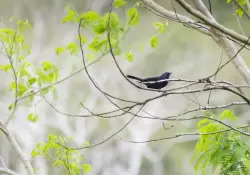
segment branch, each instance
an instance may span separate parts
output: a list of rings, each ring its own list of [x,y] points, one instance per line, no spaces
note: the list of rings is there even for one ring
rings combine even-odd
[[[28,174],[29,175],[33,175],[33,169],[29,160],[26,160],[26,159],[20,147],[16,141],[14,137],[9,131],[3,124],[4,123],[0,122],[0,130],[3,131],[3,132],[7,138],[14,151],[23,164]]]
[[[14,115],[16,111],[17,104],[18,94],[18,76],[14,66],[12,55],[13,57],[13,54],[11,54],[14,46],[13,47],[16,38],[17,32],[15,32],[11,47],[9,52],[10,52],[8,55],[8,51],[3,41],[1,41],[1,42],[6,53],[7,58],[8,57],[11,67],[14,77],[15,89],[15,94],[14,101],[11,113],[7,120],[5,124],[7,125],[5,126],[7,126],[11,119]]]
[[[238,15],[235,15],[236,19],[237,22],[242,35],[245,35],[245,33],[242,26],[239,18]],[[232,3],[233,7],[233,10],[236,11],[235,5],[236,4]]]
[[[168,10],[157,4],[151,0],[139,0],[143,5],[147,7],[147,9],[149,9],[166,18],[170,18],[175,20],[177,22],[182,21],[180,22],[184,23],[190,27],[193,28],[198,31],[206,35],[211,36],[213,35],[206,26],[202,26],[198,25],[197,27],[197,22],[190,18],[173,12]],[[178,17],[178,18],[176,17],[177,15]]]
[[[219,134],[225,132],[231,131],[233,129],[224,129],[226,130],[214,131],[216,132],[200,133],[199,132],[193,133],[187,133],[177,134],[173,136],[165,137],[156,139],[141,141],[137,141],[127,140],[120,138],[122,140],[126,142],[137,143],[146,143],[167,140],[180,137],[187,136],[193,136],[208,135]],[[240,129],[249,127],[250,125],[245,126],[239,127],[236,129]]]
[[[224,49],[227,54],[228,57],[231,58],[235,57],[235,59],[233,59],[233,63],[235,67],[244,79],[249,86],[250,84],[250,73],[249,68],[242,57],[238,54],[237,53],[235,45],[234,46],[233,42],[226,38],[218,36],[219,37],[220,37],[221,44],[223,45]],[[206,18],[206,20],[211,21],[209,22],[215,23],[219,26],[221,24],[218,24],[211,14],[210,14],[208,10],[201,0],[195,0],[195,4],[200,11],[199,13],[198,11],[195,10],[183,0],[177,0],[179,4],[181,4],[183,7],[184,8],[193,15],[199,18],[199,17]],[[245,37],[246,41],[241,41],[246,44],[244,46],[249,44],[249,38]],[[211,27],[213,27],[217,29],[214,25],[211,25]],[[209,18],[208,20],[204,15],[205,15]],[[201,12],[204,14],[203,16],[200,12]],[[226,28],[226,29],[231,31],[231,30]],[[226,33],[224,32],[222,31],[222,33]],[[224,28],[226,27],[221,26]]]
[[[237,1],[238,0],[233,0],[236,5],[237,3],[237,5],[243,12],[247,17],[249,20],[250,18],[249,14],[245,11]],[[249,0],[245,0],[247,1]]]
[[[10,175],[20,175],[15,172],[9,169],[5,168],[0,168],[0,173],[2,173]]]
[[[210,19],[208,18],[200,12],[192,8],[189,4],[184,1],[186,0],[176,0],[185,10],[194,16],[201,20],[206,24],[216,29],[221,32],[226,34],[235,39],[244,43],[248,43],[246,44],[250,46],[250,42],[249,42],[247,37],[236,32],[232,30],[227,28],[220,24],[214,19]],[[205,6],[206,12],[207,10],[209,12],[206,7]],[[211,15],[212,17],[211,13],[209,16]],[[204,5],[202,2],[201,3]]]

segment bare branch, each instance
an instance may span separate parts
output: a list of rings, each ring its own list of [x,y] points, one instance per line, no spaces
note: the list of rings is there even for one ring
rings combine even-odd
[[[9,142],[13,149],[16,154],[23,164],[28,174],[29,175],[33,175],[33,169],[29,160],[26,159],[20,147],[16,141],[14,137],[9,131],[3,124],[4,123],[0,122],[0,130],[2,130],[9,141]]]
[[[183,0],[176,0],[183,8],[191,14],[203,21],[206,25],[207,24],[221,32],[226,34],[235,39],[244,43],[247,43],[247,45],[250,45],[250,42],[249,42],[247,37],[236,32],[232,30],[225,27],[217,22],[216,21],[215,19],[209,19],[201,13],[198,11],[194,9],[188,4]],[[199,1],[201,0],[196,0]]]
[[[187,136],[192,136],[207,135],[219,134],[225,132],[231,131],[233,129],[225,129],[227,130],[222,130],[214,132],[202,133],[197,132],[195,133],[185,133],[179,134],[172,136],[166,137],[155,139],[148,140],[142,141],[137,141],[127,140],[120,138],[122,141],[134,143],[144,143],[155,142],[167,140],[180,137]],[[250,125],[245,126],[239,127],[237,128],[239,129],[246,128],[250,126]]]
[[[243,29],[240,21],[238,15],[235,15],[235,16],[237,22],[242,35],[245,35],[245,33]],[[232,2],[233,10],[236,11],[235,4],[233,3]]]
[[[15,172],[9,169],[5,168],[0,168],[0,173],[2,173],[10,175],[20,175]]]
[[[223,37],[220,37],[221,42],[220,42],[223,46],[228,57],[231,58],[233,58],[235,54],[236,55],[232,62],[235,67],[244,79],[249,86],[250,84],[250,73],[248,65],[246,64],[244,60],[238,53],[238,56],[236,50],[235,46],[232,41],[229,40]],[[210,20],[216,22],[214,23],[218,23],[216,21],[211,14],[210,15],[207,9],[201,0],[197,0],[194,2],[196,2],[195,4],[200,11],[210,19]],[[177,1],[182,4],[184,7],[188,7],[187,6],[192,9],[191,6],[190,6],[183,0],[179,1],[179,0]],[[243,45],[247,45],[249,42],[249,38],[247,38],[247,42],[242,42],[246,44]],[[194,15],[193,12],[192,14]],[[213,25],[212,27],[214,27]]]

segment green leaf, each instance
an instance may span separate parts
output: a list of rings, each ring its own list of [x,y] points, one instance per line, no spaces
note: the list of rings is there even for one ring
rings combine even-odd
[[[236,115],[235,117],[234,115],[230,110],[226,110],[222,112],[219,118],[221,120],[226,119],[234,121],[238,120],[237,119]]]
[[[30,28],[30,25],[28,20],[17,20],[16,25],[17,23],[17,30],[22,32],[24,28],[25,27]]]
[[[115,8],[118,8],[126,4],[127,3],[123,0],[114,0],[114,3],[113,4]]]
[[[107,21],[106,23],[105,19],[101,18],[103,19],[99,19],[93,26],[93,30],[96,34],[100,34],[104,33],[107,29]]]
[[[227,3],[230,3],[231,1],[232,0],[227,0]]]
[[[72,42],[68,43],[66,47],[67,49],[68,50],[69,50],[71,54],[76,54],[77,52],[77,44],[76,44]]]
[[[26,119],[27,120],[31,122],[36,123],[36,122],[38,119],[38,115],[33,113],[29,113]]]
[[[75,11],[71,9],[68,9],[67,14],[67,15],[62,18],[62,23],[70,22],[71,21],[75,21],[76,19],[75,15]]]
[[[206,118],[201,120],[200,120],[197,125],[198,128],[200,128],[204,126],[204,124],[208,124],[211,120],[210,120]]]
[[[30,77],[30,74],[27,70],[28,67],[31,66],[31,63],[30,63],[26,61],[24,61],[21,66],[20,68],[20,72],[19,76],[22,77],[26,76],[29,77]]]
[[[155,28],[157,29],[158,33],[164,33],[165,32],[167,27],[167,22],[166,24],[159,22],[155,22],[154,25]]]
[[[86,56],[89,61],[95,60],[94,59],[94,58],[93,54],[87,53]]]
[[[28,82],[30,86],[34,84],[36,82],[36,78],[34,77],[31,78],[30,79],[29,77]]]
[[[100,50],[103,45],[103,44],[100,39],[99,37],[97,37],[93,38],[93,39],[88,45],[88,49],[92,50],[92,51],[96,52],[100,51]]]
[[[131,26],[135,26],[139,21],[139,16],[137,8],[133,8],[135,7],[131,8],[127,11],[127,16],[129,17],[128,24]]]
[[[33,149],[31,153],[30,153],[32,157],[33,158],[40,155],[40,151],[38,151],[34,149]]]
[[[56,50],[56,55],[57,55],[63,52],[64,48],[62,47],[57,47]]]
[[[130,51],[126,53],[126,59],[129,61],[127,62],[132,62],[134,57],[132,53]]]
[[[12,110],[14,104],[13,103],[8,106],[8,110]]]
[[[6,72],[7,72],[12,68],[10,64],[5,64],[7,65],[0,65],[0,70],[2,70]]]
[[[27,88],[23,85],[19,83],[18,84],[18,95],[19,97],[23,95],[27,90]]]
[[[11,82],[9,85],[9,88],[11,91],[16,89],[16,85],[15,82]]]
[[[92,22],[100,18],[99,14],[97,12],[93,11],[88,11],[88,12],[81,14],[80,15],[80,19],[83,19],[84,21],[88,21]]]
[[[19,97],[23,95],[27,90],[27,88],[23,85],[19,83],[18,84],[18,95]],[[16,90],[16,86],[15,82],[11,82],[9,85],[9,89],[12,91],[15,91]]]
[[[152,48],[156,48],[158,45],[158,38],[156,36],[152,36],[154,37],[151,37],[150,41],[150,45]]]
[[[85,173],[89,173],[91,170],[91,166],[87,164],[82,164],[82,168],[84,172]]]
[[[41,63],[42,68],[45,72],[46,71],[50,70],[56,67],[50,62],[48,61],[44,61],[42,62]]]
[[[101,34],[105,32],[106,32],[108,26],[109,14],[108,12],[107,14],[103,15],[105,16],[96,21],[93,25],[93,31],[97,34]],[[122,31],[119,29],[121,28],[120,26],[120,22],[119,18],[117,14],[112,12],[111,14],[110,12],[110,31],[111,35],[116,34]]]
[[[242,18],[243,13],[244,13],[242,9],[237,9],[235,12],[235,14],[241,18]]]
[[[117,14],[112,12],[111,14],[110,12],[110,28],[114,30],[120,30],[120,22],[119,18]],[[108,24],[109,14],[108,13],[103,17],[106,27]]]

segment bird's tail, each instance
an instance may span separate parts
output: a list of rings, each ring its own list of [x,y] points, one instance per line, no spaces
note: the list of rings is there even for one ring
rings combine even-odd
[[[126,76],[129,78],[134,79],[139,81],[143,81],[143,79],[133,76],[129,75]]]

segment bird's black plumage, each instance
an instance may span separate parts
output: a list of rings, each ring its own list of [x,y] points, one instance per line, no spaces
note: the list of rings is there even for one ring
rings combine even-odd
[[[171,72],[166,72],[164,73],[160,76],[156,77],[145,78],[143,79],[144,78],[139,78],[131,75],[127,75],[127,77],[133,79],[137,80],[142,83],[146,85],[148,87],[146,88],[156,89],[160,89],[164,87],[168,84],[168,81],[156,82],[162,80],[169,79],[169,78],[171,74]]]

